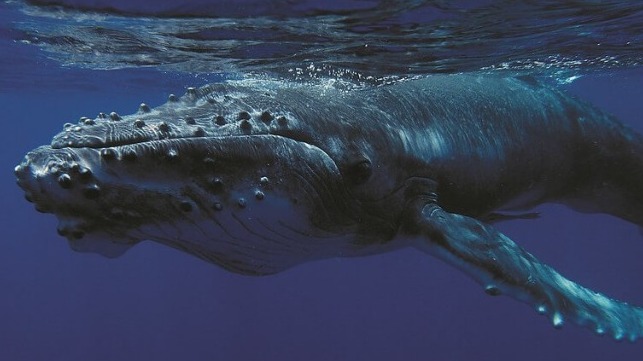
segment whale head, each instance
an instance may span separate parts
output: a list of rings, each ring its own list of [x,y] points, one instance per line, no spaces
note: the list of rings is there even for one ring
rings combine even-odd
[[[59,220],[58,233],[68,239],[73,249],[116,257],[141,240],[153,240],[187,252],[236,272],[250,274],[270,274],[310,259],[362,253],[369,235],[395,232],[395,221],[381,215],[393,211],[399,200],[391,200],[395,185],[388,185],[390,190],[369,199],[370,189],[382,187],[374,178],[374,160],[365,136],[337,125],[337,120],[324,117],[313,122],[305,120],[317,114],[293,111],[298,105],[292,102],[305,102],[311,99],[297,99],[297,91],[278,89],[281,93],[226,84],[217,84],[198,89],[190,88],[183,97],[170,96],[167,103],[153,109],[142,103],[135,115],[99,114],[95,119],[82,117],[79,124],[67,124],[51,143],[29,152],[15,170],[19,185],[24,189],[26,198],[40,211],[55,214]]]

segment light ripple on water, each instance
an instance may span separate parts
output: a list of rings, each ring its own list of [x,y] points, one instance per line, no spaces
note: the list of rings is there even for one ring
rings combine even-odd
[[[482,70],[545,74],[580,74],[616,68],[632,68],[643,64],[643,2],[611,2],[508,1],[500,2],[432,1],[347,1],[321,8],[315,2],[267,1],[190,1],[178,7],[167,1],[159,1],[152,9],[129,1],[33,0],[28,5],[16,0],[10,5],[25,14],[14,26],[11,36],[17,41],[38,46],[60,64],[91,69],[112,69],[153,67],[161,70],[194,73],[218,73],[269,74],[291,78],[306,79],[323,77],[344,78],[365,82],[432,73],[450,73]]]

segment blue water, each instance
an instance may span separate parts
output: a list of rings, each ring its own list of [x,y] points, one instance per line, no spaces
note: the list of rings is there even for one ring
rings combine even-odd
[[[50,140],[63,124],[100,111],[133,112],[141,101],[155,106],[165,101],[168,93],[182,93],[186,87],[243,75],[286,77],[308,77],[310,62],[335,76],[364,81],[429,73],[483,70],[534,74],[552,77],[560,86],[620,118],[643,133],[642,17],[638,2],[561,8],[543,6],[538,9],[487,7],[484,2],[460,1],[448,8],[439,2],[414,1],[375,12],[373,1],[305,2],[293,8],[285,1],[275,1],[273,6],[256,7],[257,1],[245,0],[238,6],[208,6],[216,2],[196,1],[177,9],[168,1],[154,3],[115,1],[106,9],[107,1],[59,1],[101,10],[99,14],[62,7],[25,7],[19,2],[0,4],[0,106],[2,118],[0,196],[3,206],[0,256],[0,360],[492,360],[642,360],[643,344],[618,343],[571,324],[558,331],[528,307],[505,297],[490,297],[459,271],[414,249],[366,258],[328,260],[308,263],[274,276],[254,278],[231,274],[193,257],[150,242],[139,244],[122,257],[112,260],[71,251],[56,231],[55,217],[35,212],[15,183],[13,168],[27,151]],[[506,222],[497,226],[511,238],[574,281],[634,304],[643,305],[643,237],[635,226],[607,216],[578,214],[559,206],[540,206],[541,219]],[[351,52],[361,39],[377,49],[372,52]],[[200,34],[198,39],[183,36],[182,50],[169,40],[179,34]],[[80,31],[92,26],[112,30],[101,42],[97,31]],[[110,49],[104,48],[111,38],[116,44]],[[273,27],[275,23],[288,25],[286,30]],[[363,22],[353,21],[365,13]]]

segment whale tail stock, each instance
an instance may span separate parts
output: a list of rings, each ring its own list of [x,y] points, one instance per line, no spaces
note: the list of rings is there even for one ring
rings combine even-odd
[[[568,188],[564,190],[563,202],[575,210],[588,213],[607,213],[643,227],[643,136],[613,117],[585,104],[575,102],[568,113],[576,122],[580,135],[576,150],[577,154],[573,180]],[[583,112],[578,111],[582,106]]]

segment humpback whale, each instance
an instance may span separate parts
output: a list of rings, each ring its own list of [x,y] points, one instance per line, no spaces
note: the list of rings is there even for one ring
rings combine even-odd
[[[364,256],[412,246],[449,263],[479,282],[489,295],[506,295],[528,304],[558,327],[569,321],[617,339],[635,340],[643,335],[643,309],[610,298],[568,280],[492,227],[493,221],[529,216],[528,209],[545,202],[563,203],[580,212],[604,212],[643,226],[643,137],[596,108],[532,78],[513,78],[490,74],[428,75],[385,85],[343,90],[330,85],[248,80],[230,81],[189,89],[181,96],[170,95],[166,103],[154,108],[142,103],[135,114],[99,113],[95,118],[81,117],[77,124],[67,123],[49,144],[33,149],[15,169],[18,184],[39,212],[53,213],[59,219],[58,234],[67,238],[73,249],[115,257],[142,240],[152,240],[186,252],[231,271],[251,275],[272,274],[318,258]]]

